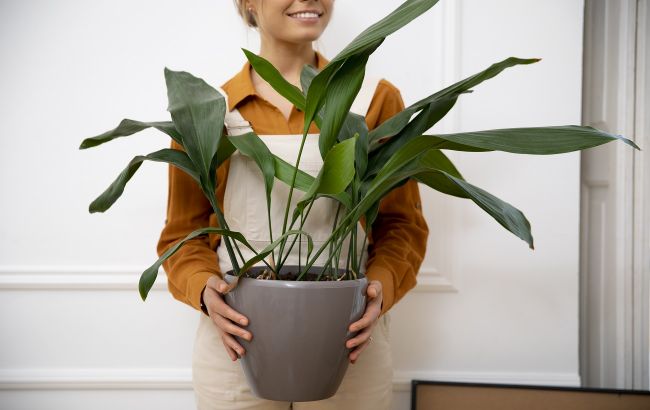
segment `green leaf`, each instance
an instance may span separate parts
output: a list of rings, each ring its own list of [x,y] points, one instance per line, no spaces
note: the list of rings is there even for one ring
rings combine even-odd
[[[211,170],[210,175],[216,175],[216,171],[219,166],[226,160],[236,151],[236,147],[230,142],[228,138],[221,138],[217,152],[213,159],[211,166]]]
[[[374,178],[367,178],[363,181],[361,190],[363,194],[355,210],[356,214],[355,219],[368,212],[375,203],[380,201],[392,189],[406,182],[407,179],[417,174],[422,174],[422,178],[434,179],[425,172],[441,168],[462,179],[461,175],[448,158],[440,150],[433,150],[439,142],[426,136],[421,136],[410,141],[399,149],[381,168]],[[453,195],[462,196],[460,192],[449,183],[442,188]]]
[[[392,157],[384,164],[375,178],[377,181],[402,168],[415,160],[418,156],[432,148],[436,148],[437,141],[427,138],[427,136],[420,136],[409,141],[398,149]]]
[[[487,150],[494,150],[522,154],[548,155],[575,151],[593,147],[615,140],[619,140],[635,148],[641,150],[634,142],[619,135],[612,134],[587,126],[567,125],[563,126],[515,128],[488,130],[462,133],[435,135],[435,137],[463,147],[467,146]]]
[[[351,182],[354,175],[354,169],[355,139],[349,139],[333,146],[326,156],[323,165],[318,174],[314,182],[297,205],[297,207],[302,207],[317,194],[331,195],[335,195],[344,191]]]
[[[186,153],[178,150],[170,149],[164,149],[142,156],[137,156],[132,159],[127,166],[118,176],[112,184],[99,196],[89,205],[89,213],[104,212],[112,206],[122,194],[126,185],[145,160],[160,162],[165,162],[175,166],[182,170],[198,182],[199,178],[193,164]]]
[[[355,147],[355,162],[356,174],[362,179],[365,174],[367,168],[369,151],[368,136],[368,127],[364,117],[352,112],[348,112],[347,116],[339,133],[338,141],[343,141],[356,135],[359,135]]]
[[[402,4],[390,14],[368,28],[358,36],[336,56],[323,69],[312,81],[307,97],[305,112],[304,134],[306,133],[316,114],[324,103],[324,97],[331,79],[335,75],[346,59],[366,52],[376,46],[388,36],[407,24],[411,21],[425,12],[436,4],[439,0],[408,0]]]
[[[342,205],[343,205],[344,209],[350,209],[353,207],[351,195],[346,192],[339,192],[341,193],[333,194],[324,194],[326,193],[316,195],[315,199],[318,199],[320,197],[327,197],[333,199],[337,201]]]
[[[97,146],[117,138],[129,136],[145,129],[152,127],[161,131],[168,135],[178,143],[182,145],[182,138],[171,121],[151,122],[144,122],[128,119],[123,119],[117,127],[111,130],[97,136],[84,139],[78,149],[85,149]]]
[[[454,183],[462,193],[455,196],[469,198],[496,220],[509,231],[528,243],[530,248],[533,249],[533,239],[530,230],[530,225],[523,213],[511,205],[487,192],[465,181],[442,170],[431,168],[426,160],[422,162],[416,160],[401,168],[394,168],[390,173],[380,173],[371,183],[367,193],[355,208],[354,213],[354,220],[368,212],[392,189],[407,179],[412,177],[426,183],[436,181],[431,187],[446,193],[450,193],[447,185],[442,185],[436,180],[430,178],[432,173],[437,173]]]
[[[277,69],[267,60],[245,49],[242,49],[253,68],[272,88],[298,108],[304,111],[305,107],[305,97],[299,88],[285,80],[285,79]]]
[[[219,228],[208,227],[195,230],[171,247],[152,265],[142,273],[139,282],[139,292],[142,299],[144,301],[153,285],[158,274],[159,269],[165,261],[179,250],[187,242],[199,236],[207,234],[217,234],[235,239],[248,247],[249,249],[254,250],[241,233]]]
[[[330,80],[334,73],[339,69],[342,64],[334,65],[330,63],[312,79],[307,95],[304,118],[304,122],[303,133],[306,134],[310,127],[311,122],[315,119],[316,113],[320,111],[323,105],[325,93]]]
[[[213,162],[213,158],[216,154],[223,130],[226,107],[224,98],[217,90],[210,86],[203,80],[183,71],[174,71],[165,67],[164,73],[167,86],[168,102],[168,110],[176,127],[183,136],[184,147],[189,157],[195,165],[201,180],[203,192],[212,192],[214,185],[214,175],[211,174]]]
[[[243,154],[253,159],[261,171],[263,175],[265,185],[267,204],[270,203],[271,192],[273,187],[275,172],[275,166],[274,159],[272,154],[264,142],[253,132],[249,132],[241,135],[227,137],[232,144]]]
[[[370,53],[380,45],[381,41],[378,41],[374,47],[364,53],[348,58],[334,76],[333,76],[328,85],[328,89],[324,97],[324,111],[321,132],[319,138],[319,148],[323,159],[330,149],[336,142],[343,124],[347,118],[350,108],[361,87],[364,78],[366,65]]]
[[[375,202],[377,203],[372,204],[365,213],[365,219],[366,229],[364,229],[368,232],[372,229],[372,225],[376,219],[376,218],[378,214],[380,202]]]
[[[295,167],[284,160],[273,154],[275,173],[275,177],[289,186],[291,186],[291,184]],[[294,187],[304,192],[308,191],[316,179],[309,174],[299,169],[298,170]]]
[[[413,121],[410,122],[398,135],[387,142],[375,147],[371,153],[368,160],[369,166],[365,177],[375,175],[384,164],[403,146],[408,143],[414,138],[418,137],[429,128],[429,125],[436,122],[445,115],[455,102],[455,99],[451,100],[444,100],[433,103],[420,112]],[[373,149],[371,145],[370,151]]]
[[[430,149],[418,157],[418,167],[423,167],[436,170],[435,172],[422,172],[417,174],[413,178],[440,192],[462,198],[467,198],[468,196],[465,191],[459,188],[456,183],[452,182],[448,178],[437,171],[443,171],[456,178],[464,180],[464,178],[445,154],[438,149]]]
[[[261,261],[267,256],[290,235],[298,235],[300,234],[306,236],[308,241],[308,255],[312,253],[313,247],[313,241],[311,235],[304,231],[300,230],[289,230],[278,238],[268,245],[261,251],[255,256],[249,260],[243,265],[239,274],[243,274],[247,271],[257,263]]]
[[[446,177],[458,185],[458,187],[465,191],[470,199],[495,219],[498,223],[521,239],[528,243],[530,249],[534,249],[533,238],[531,232],[531,227],[529,222],[523,213],[516,208],[486,191],[463,180],[450,175],[443,171],[439,171]]]
[[[306,99],[307,93],[313,79],[318,73],[318,70],[314,67],[310,65],[306,64],[301,71],[301,75],[300,80],[301,80],[302,92]]]
[[[403,3],[396,9],[387,16],[366,29],[360,34],[337,55],[330,63],[336,63],[349,57],[363,52],[372,46],[376,41],[381,40],[398,30],[428,10],[436,4],[439,0],[408,0]]]
[[[401,132],[408,124],[412,115],[419,111],[429,108],[429,115],[423,115],[413,122],[417,124],[417,129],[410,133],[410,137],[420,135],[437,123],[453,106],[460,94],[471,92],[470,89],[496,76],[506,69],[518,65],[533,64],[541,59],[524,59],[511,57],[494,64],[486,69],[433,94],[411,105],[387,120],[371,131],[369,137],[371,150],[377,149],[377,143],[379,139],[391,138]],[[405,139],[400,135],[398,139]]]

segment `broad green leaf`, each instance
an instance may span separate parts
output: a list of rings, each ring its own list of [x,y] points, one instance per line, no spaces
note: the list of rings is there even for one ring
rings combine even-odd
[[[364,117],[352,112],[348,112],[347,116],[339,133],[338,141],[342,141],[359,135],[355,147],[355,162],[356,174],[362,179],[365,174],[368,163],[369,146],[368,141],[368,128]]]
[[[436,148],[437,141],[430,139],[425,136],[420,136],[409,141],[397,150],[393,156],[384,164],[374,179],[379,180],[404,167],[416,159],[418,156],[432,148]]]
[[[523,213],[515,207],[484,190],[465,181],[448,174],[443,171],[439,171],[446,177],[458,185],[458,187],[465,191],[471,200],[484,210],[505,228],[529,244],[530,249],[534,249],[533,238],[531,232],[531,227],[529,222]]]
[[[342,205],[344,209],[352,209],[353,204],[352,203],[352,199],[350,195],[346,192],[339,192],[341,193],[333,194],[324,194],[326,193],[316,195],[315,199],[317,199],[321,197],[327,197],[333,199],[337,201]]]
[[[215,175],[217,168],[226,160],[236,151],[236,147],[230,142],[228,138],[221,138],[217,152],[213,159],[211,167],[210,175]]]
[[[381,200],[390,190],[406,179],[413,177],[419,180],[418,176],[424,174],[439,173],[457,185],[467,195],[456,195],[469,198],[496,220],[509,231],[528,243],[530,248],[533,249],[533,239],[530,230],[530,225],[523,213],[508,203],[473,185],[444,171],[427,167],[418,162],[416,166],[411,164],[375,180],[368,191],[367,195],[363,197],[359,204],[355,209],[355,220],[370,209],[376,202]],[[432,182],[431,178],[421,178],[424,183]],[[430,186],[435,189],[442,188],[439,183]]]
[[[355,139],[349,139],[333,146],[326,156],[323,164],[314,182],[297,205],[297,208],[302,208],[314,197],[318,194],[329,195],[335,195],[343,192],[353,179],[354,175],[354,169]]]
[[[323,104],[326,91],[331,79],[343,64],[346,59],[361,54],[374,47],[388,36],[407,24],[434,6],[439,0],[407,0],[391,13],[365,30],[358,36],[336,56],[329,63],[313,80],[308,93],[305,111],[305,117],[304,134],[308,130],[311,122]]]
[[[405,128],[413,114],[424,109],[429,106],[437,104],[437,115],[433,115],[420,126],[421,131],[413,133],[412,136],[423,133],[434,125],[452,108],[456,101],[457,97],[464,93],[471,92],[471,88],[475,87],[483,82],[496,76],[506,69],[516,65],[531,64],[540,61],[540,59],[524,59],[511,57],[494,64],[482,71],[433,94],[411,105],[384,122],[378,127],[371,131],[369,137],[371,146],[371,150],[376,147],[376,143],[378,139],[389,138],[395,136]]]
[[[127,183],[140,167],[145,160],[168,163],[177,167],[185,172],[191,177],[198,182],[199,178],[193,164],[187,155],[182,151],[171,149],[164,149],[142,156],[142,155],[134,157],[109,187],[90,204],[89,209],[89,213],[104,212],[112,206],[122,194]]]
[[[274,155],[273,154],[275,173],[275,177],[289,186],[291,185],[295,167],[284,160]],[[305,192],[309,189],[315,180],[311,175],[299,169],[298,170],[294,186],[295,188]]]
[[[409,114],[408,112],[403,111],[392,117],[381,125],[369,132],[369,150],[375,155],[380,155],[387,159],[398,148],[412,138],[423,134],[444,117],[453,107],[457,100],[457,96],[436,100],[427,105],[411,120],[409,120],[410,116],[400,117],[401,114]],[[378,133],[377,129],[393,119],[401,120],[397,123],[393,122],[394,126],[387,135]],[[382,152],[373,152],[381,148]]]
[[[484,190],[471,184],[464,180],[456,177],[442,170],[430,169],[421,172],[411,173],[413,177],[435,189],[445,193],[446,189],[440,189],[439,180],[429,179],[430,174],[436,173],[454,183],[466,195],[455,195],[470,199],[491,216],[505,228],[518,237],[528,243],[530,248],[534,249],[533,239],[529,222],[523,213],[515,207]],[[412,167],[409,171],[400,171],[407,172],[417,169]],[[421,178],[424,173],[427,177]]]
[[[301,71],[301,75],[300,79],[301,79],[302,92],[306,99],[307,93],[313,79],[318,73],[318,71],[315,67],[306,64]]]
[[[575,151],[593,147],[615,140],[619,140],[635,148],[640,149],[634,142],[619,135],[612,134],[587,126],[568,125],[563,126],[516,128],[488,130],[462,133],[435,135],[435,137],[457,144],[488,150],[495,150],[521,154],[549,155]]]
[[[367,141],[368,127],[364,116],[351,112],[349,112],[341,128],[339,133],[338,140],[340,142],[353,137],[358,134],[360,139],[365,137]]]
[[[361,190],[363,194],[361,199],[355,209],[357,218],[366,213],[369,209],[392,189],[406,182],[413,175],[441,168],[460,178],[463,178],[447,157],[441,151],[431,149],[436,147],[439,142],[423,135],[410,141],[399,149],[383,166],[373,179],[367,179],[363,182]],[[447,191],[458,194],[457,190],[447,187]]]
[[[419,113],[399,134],[377,148],[373,151],[369,157],[369,168],[365,176],[370,176],[375,175],[382,166],[403,146],[408,143],[414,138],[420,137],[422,133],[428,129],[430,125],[442,118],[455,103],[455,98],[451,100],[447,99],[432,103]]]
[[[179,250],[187,242],[199,236],[207,234],[217,234],[235,239],[254,251],[250,244],[246,240],[241,233],[219,228],[208,227],[195,230],[171,247],[152,265],[142,273],[139,282],[139,292],[142,299],[144,301],[153,285],[158,274],[159,269],[165,261]]]
[[[316,113],[320,111],[324,102],[324,96],[330,80],[334,73],[339,69],[342,64],[332,64],[331,62],[326,66],[314,77],[311,82],[308,90],[304,116],[304,122],[303,133],[306,134],[310,127],[311,122],[315,119]]]
[[[267,256],[289,236],[292,235],[303,235],[307,237],[308,243],[308,254],[311,254],[313,247],[313,241],[311,235],[304,231],[300,230],[290,230],[285,233],[268,245],[261,251],[255,256],[249,260],[243,265],[241,269],[240,274],[244,274],[246,272],[257,263],[263,260]]]
[[[364,53],[349,58],[344,63],[328,84],[328,89],[324,97],[324,111],[321,131],[319,138],[319,148],[323,159],[338,139],[339,132],[360,89],[364,78],[366,65],[370,53],[380,45],[381,40],[376,43],[375,47]]]
[[[272,88],[298,108],[304,111],[305,107],[305,97],[300,89],[287,81],[275,67],[267,60],[245,49],[242,49],[253,68]]]
[[[370,154],[368,161],[368,170],[364,177],[368,177],[376,174],[386,162],[394,152],[400,148],[400,145],[388,146],[380,146],[380,148],[375,151],[375,155]],[[479,152],[494,151],[490,149],[479,148],[454,142],[448,141],[437,136],[433,135],[426,135],[427,138],[431,139],[431,146],[432,148],[453,150],[471,152]],[[391,155],[385,154],[383,150],[389,151]]]
[[[226,107],[224,97],[215,89],[209,85],[203,80],[183,71],[174,71],[165,67],[164,73],[167,86],[168,102],[168,110],[177,129],[183,137],[184,147],[189,157],[195,165],[201,180],[203,192],[211,192],[214,185],[212,172],[213,159],[217,151],[223,130]]]
[[[363,52],[372,46],[376,41],[381,40],[398,30],[428,10],[436,4],[439,0],[408,0],[403,3],[396,9],[387,16],[370,26],[361,33],[336,56],[330,62],[336,63]]]
[[[314,67],[310,65],[304,65],[301,74],[301,80],[302,92],[306,99],[309,88],[314,77],[318,74],[318,70]],[[319,129],[321,128],[323,119],[323,110],[321,109],[317,114],[314,119],[314,121]]]
[[[459,179],[464,179],[460,173],[446,155],[438,149],[430,149],[418,157],[418,167],[423,167],[436,170],[436,172],[422,172],[414,176],[413,178],[443,193],[466,199],[468,195],[453,182],[439,172],[437,170],[443,171]]]
[[[241,135],[227,137],[234,146],[243,154],[253,159],[261,171],[263,175],[265,185],[267,204],[269,204],[274,181],[275,171],[274,159],[272,154],[264,142],[253,132],[249,132]]]
[[[145,129],[152,127],[161,131],[168,135],[178,143],[182,145],[182,138],[171,121],[151,122],[144,122],[128,119],[123,119],[117,127],[111,130],[97,136],[84,139],[78,149],[85,149],[97,146],[117,138],[122,137],[129,136]]]

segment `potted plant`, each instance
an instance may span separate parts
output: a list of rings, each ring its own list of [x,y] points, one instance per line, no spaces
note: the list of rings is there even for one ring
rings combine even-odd
[[[250,331],[257,336],[252,342],[237,338],[249,353],[241,360],[250,386],[258,396],[272,400],[305,401],[325,399],[336,392],[347,367],[345,340],[351,336],[346,327],[362,315],[367,281],[362,273],[358,239],[364,235],[362,249],[378,210],[379,201],[393,189],[412,178],[440,192],[473,201],[508,230],[534,248],[529,222],[522,212],[506,202],[466,181],[442,150],[480,152],[497,150],[522,154],[548,155],[580,150],[619,140],[639,150],[631,140],[588,127],[574,125],[490,130],[442,135],[425,134],[453,107],[460,95],[471,92],[474,87],[511,67],[534,63],[540,60],[510,57],[409,106],[370,132],[364,118],[349,111],[360,88],[368,58],[387,37],[432,7],[438,0],[407,0],[388,16],[366,29],[319,72],[306,65],[301,76],[302,90],[287,82],[268,61],[244,49],[246,56],[258,74],[305,114],[303,145],[310,125],[315,121],[320,131],[318,144],[324,164],[316,176],[300,171],[300,154],[293,165],[274,155],[255,133],[233,136],[223,134],[225,110],[224,96],[202,80],[186,72],[164,69],[171,121],[145,122],[125,119],[114,129],[83,141],[80,148],[85,149],[153,127],[172,137],[185,151],[165,149],[133,158],[110,186],[90,204],[90,212],[105,212],[122,194],[127,183],[144,161],[166,162],[183,170],[195,180],[212,206],[221,227],[196,230],[167,250],[157,261],[142,273],[139,285],[140,296],[145,300],[163,262],[191,239],[214,232],[221,235],[234,270],[224,275],[231,288],[225,301],[250,319]],[[256,249],[241,233],[230,230],[214,194],[217,168],[236,151],[251,158],[261,171],[269,209],[274,182],[289,186],[283,229],[264,249]],[[316,200],[325,196],[341,204],[330,236],[317,250],[303,224]],[[307,253],[297,266],[287,266],[285,257],[297,242],[306,241]],[[346,266],[340,266],[340,253],[347,246]],[[363,219],[367,228],[362,235],[356,227]],[[316,323],[316,329],[305,327],[307,322]],[[301,197],[291,206],[293,195]]]

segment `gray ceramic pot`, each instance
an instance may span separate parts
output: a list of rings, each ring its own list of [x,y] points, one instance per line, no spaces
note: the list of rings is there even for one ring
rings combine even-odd
[[[358,332],[348,332],[349,325],[360,318],[365,310],[367,281],[362,273],[357,280],[324,281],[264,280],[244,277],[240,279],[236,288],[224,296],[226,303],[250,319],[247,328],[254,336],[250,342],[238,337],[238,342],[247,350],[240,362],[253,394],[264,399],[293,402],[322,400],[335,395],[347,369],[350,350],[344,344]],[[297,271],[295,267],[287,266],[282,268],[280,275]],[[225,276],[225,281],[231,283],[235,278],[229,271]],[[251,269],[250,276],[256,276],[264,267]],[[321,268],[314,267],[310,272],[319,273]]]

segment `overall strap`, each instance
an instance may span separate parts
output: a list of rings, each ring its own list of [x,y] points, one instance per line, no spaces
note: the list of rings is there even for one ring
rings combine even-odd
[[[228,110],[228,96],[226,92],[221,88],[217,88],[217,91],[223,95],[225,99],[226,109],[224,124],[227,127],[228,135],[233,136],[241,135],[250,132],[254,132],[249,122],[244,119],[236,108],[231,111]]]
[[[365,117],[366,116],[378,84],[380,80],[380,78],[372,76],[365,76],[361,86],[361,88],[354,101],[350,109],[350,111],[354,113]]]

